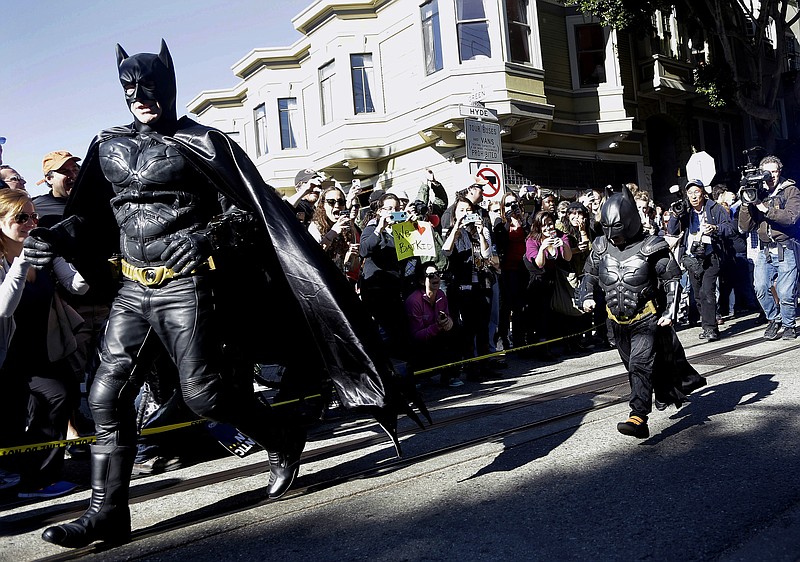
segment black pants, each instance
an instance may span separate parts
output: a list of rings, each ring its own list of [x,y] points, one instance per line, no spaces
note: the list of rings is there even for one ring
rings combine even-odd
[[[720,273],[720,261],[717,255],[711,253],[702,260],[702,272],[699,278],[690,270],[688,276],[694,295],[696,304],[700,314],[702,328],[705,330],[717,329],[716,283]]]
[[[455,322],[452,329],[446,332],[441,332],[435,337],[428,340],[414,340],[411,347],[410,359],[414,372],[447,364],[460,360],[462,355],[460,328]],[[445,368],[444,379],[457,375],[458,367]],[[425,376],[430,376],[435,373],[430,373]]]
[[[631,324],[624,325],[611,321],[614,337],[619,354],[625,367],[628,372],[631,394],[629,403],[632,415],[636,415],[646,419],[652,409],[653,380],[652,380],[656,350],[655,341],[657,325],[657,315],[651,314],[644,318]]]
[[[171,281],[160,287],[150,289],[127,279],[112,305],[101,353],[101,363],[90,392],[89,400],[97,430],[97,444],[102,445],[134,446],[136,439],[136,420],[134,400],[142,384],[142,374],[135,370],[137,356],[147,337],[157,337],[177,367],[181,394],[184,402],[195,414],[214,420],[233,424],[268,450],[279,450],[280,436],[273,424],[270,408],[256,399],[252,391],[252,368],[231,369],[234,357],[224,361],[218,321],[215,315],[211,280],[201,274]]]
[[[402,296],[402,283],[399,278],[388,274],[378,272],[368,279],[363,280],[361,286],[361,298],[370,313],[387,336],[391,356],[406,359],[409,339],[409,331],[404,302]]]
[[[467,358],[489,354],[489,337],[488,328],[490,317],[491,307],[490,303],[491,289],[486,289],[479,284],[463,285],[454,285],[449,286],[448,295],[450,312],[455,317],[460,316],[461,327],[462,355]]]
[[[508,338],[513,321],[514,341],[516,347],[524,345],[528,329],[526,324],[525,313],[525,308],[527,300],[527,287],[529,275],[526,269],[520,268],[513,270],[506,270],[502,272],[498,279],[500,291],[500,314],[497,337],[502,338]]]
[[[69,417],[78,400],[78,384],[63,361],[58,364],[64,372],[51,368],[45,376],[34,375],[24,379],[19,372],[4,369],[0,374],[5,380],[3,390],[5,401],[0,418],[0,425],[3,429],[0,446],[18,446],[66,439]],[[26,489],[37,489],[59,480],[63,467],[65,448],[58,447],[41,451],[29,452],[2,458],[0,468],[20,473],[23,478],[22,487]]]

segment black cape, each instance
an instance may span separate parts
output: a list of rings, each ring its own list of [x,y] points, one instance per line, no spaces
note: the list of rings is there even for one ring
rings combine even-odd
[[[253,214],[259,225],[253,259],[217,264],[218,288],[229,320],[222,331],[253,362],[287,364],[300,359],[305,369],[291,369],[296,377],[320,378],[318,367],[323,368],[331,378],[343,405],[347,407],[368,407],[383,426],[396,424],[396,412],[404,411],[418,421],[393,383],[391,364],[375,325],[346,279],[308,233],[276,192],[264,182],[255,166],[239,145],[221,132],[184,117],[178,121],[176,132],[170,136],[149,133],[155,138],[179,151],[213,186],[238,207]],[[101,143],[115,137],[137,135],[133,125],[104,130],[92,142],[66,207],[65,216],[81,216],[81,230],[88,229],[75,262],[90,284],[103,284],[112,292],[117,289],[108,274],[107,259],[119,251],[119,230],[109,202],[116,194],[100,170],[98,148]]]

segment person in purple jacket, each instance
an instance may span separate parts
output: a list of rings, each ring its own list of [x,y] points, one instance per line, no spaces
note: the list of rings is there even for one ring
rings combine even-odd
[[[447,297],[440,288],[441,274],[433,262],[427,262],[416,268],[415,275],[418,288],[405,300],[405,305],[412,343],[411,361],[413,367],[417,370],[443,364],[448,364],[459,359],[458,348],[457,326],[450,315]],[[441,384],[453,387],[463,386],[463,381],[459,378],[457,368],[445,368],[440,375]]]

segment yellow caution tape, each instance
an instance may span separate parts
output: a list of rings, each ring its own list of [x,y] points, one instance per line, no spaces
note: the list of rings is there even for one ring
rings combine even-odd
[[[424,375],[445,368],[458,366],[529,349],[567,339],[594,330],[602,325],[597,325],[587,329],[573,334],[514,348],[510,351],[501,351],[421,370],[415,372],[414,376]],[[0,456],[12,455],[16,454],[47,450],[74,445],[92,444],[96,442],[96,436],[86,436],[73,439],[59,440],[41,443],[5,448],[0,448]],[[151,435],[175,430],[206,423],[206,418],[173,424],[143,429],[139,435]],[[309,399],[322,398],[321,393],[309,396],[275,403],[271,407],[279,407],[298,403]]]

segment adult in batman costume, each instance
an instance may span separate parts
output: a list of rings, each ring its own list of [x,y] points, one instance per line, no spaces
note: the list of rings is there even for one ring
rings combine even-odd
[[[94,288],[115,294],[101,351],[101,363],[88,397],[97,429],[97,443],[92,450],[92,497],[87,512],[78,520],[46,529],[42,539],[65,547],[80,547],[97,540],[118,543],[129,541],[131,532],[128,493],[136,439],[133,402],[142,381],[132,374],[140,351],[154,339],[160,341],[178,368],[183,402],[200,416],[233,424],[265,448],[270,462],[268,497],[277,499],[289,489],[297,473],[306,433],[298,425],[279,418],[252,394],[252,365],[256,362],[287,365],[286,385],[301,391],[317,387],[321,372],[328,373],[344,406],[369,410],[398,446],[395,415],[402,409],[420,423],[399,392],[376,328],[343,276],[299,223],[275,191],[264,183],[253,163],[238,145],[221,132],[177,115],[175,74],[170,53],[162,39],[160,54],[129,55],[117,44],[119,78],[134,121],[129,125],[104,130],[93,140],[66,207],[65,220],[49,229],[34,229],[24,254],[37,267],[45,267],[56,254],[71,260]],[[120,257],[121,284],[115,280],[107,265]]]
[[[601,224],[604,235],[595,239],[584,269],[585,274],[579,290],[579,298],[585,311],[594,310],[593,290],[599,285],[605,295],[607,308],[618,351],[628,373],[631,390],[629,419],[616,425],[620,433],[640,438],[649,438],[648,416],[652,410],[654,394],[656,407],[663,410],[670,404],[680,407],[690,392],[705,385],[706,381],[688,362],[673,326],[681,288],[679,282],[681,271],[662,236],[645,235],[632,194],[626,186],[620,193],[607,193],[607,199],[601,210]]]

